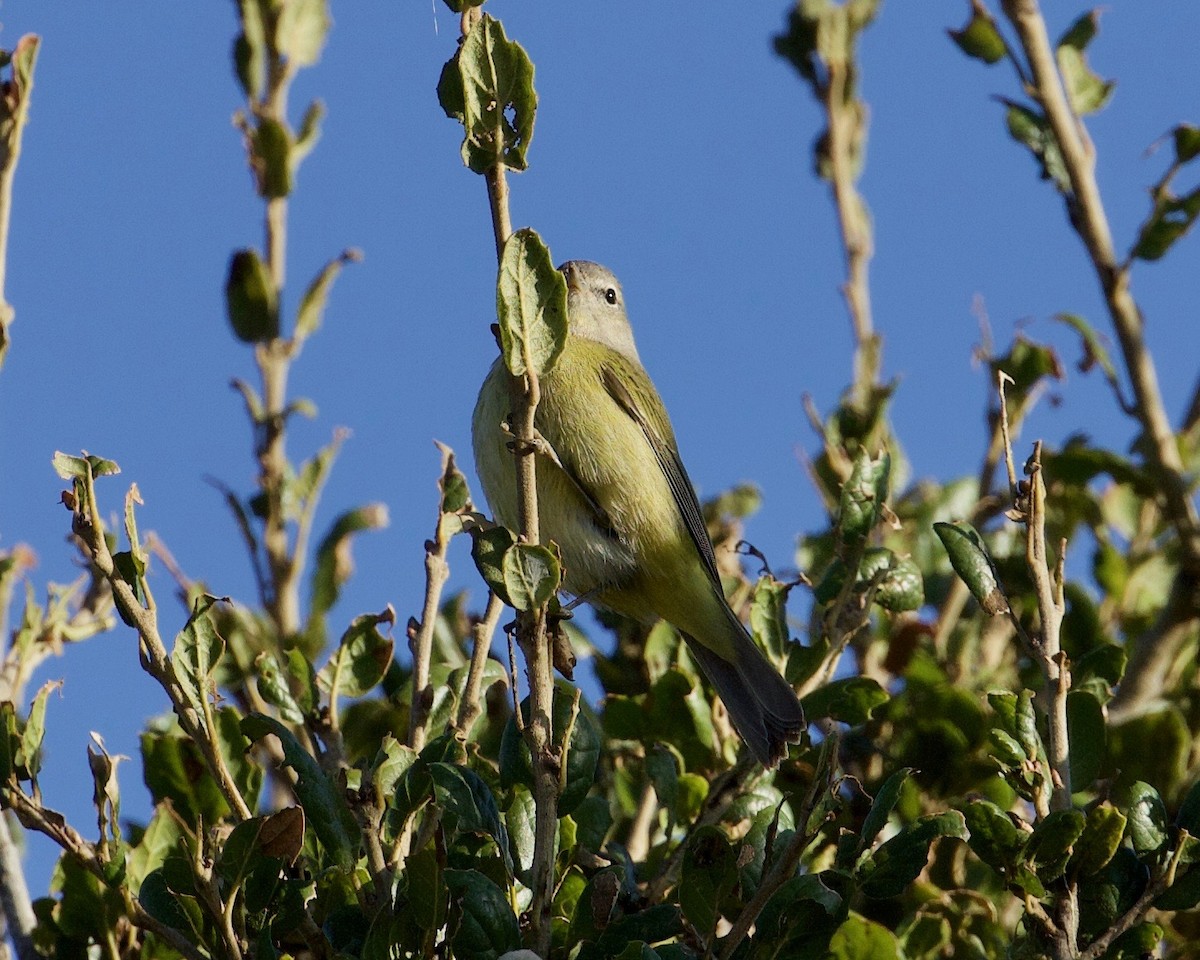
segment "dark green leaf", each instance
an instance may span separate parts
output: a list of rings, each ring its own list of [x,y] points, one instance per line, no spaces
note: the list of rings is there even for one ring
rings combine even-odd
[[[898,895],[903,892],[925,867],[932,843],[939,837],[954,837],[965,841],[968,835],[963,814],[957,811],[949,811],[944,813],[926,816],[907,826],[879,847],[874,853],[866,869],[861,891],[869,897],[879,899]]]
[[[761,576],[755,585],[749,616],[751,629],[758,644],[775,657],[782,656],[788,649],[790,642],[786,606],[787,596],[794,584],[781,582],[768,574]]]
[[[973,0],[970,20],[961,30],[948,30],[949,35],[964,53],[987,64],[993,64],[1004,58],[1007,52],[1007,46],[997,27],[994,19],[983,5],[977,0]]]
[[[386,528],[390,520],[386,505],[377,503],[354,509],[341,514],[334,522],[318,546],[312,581],[311,616],[322,617],[334,604],[340,595],[341,588],[353,573],[353,562],[351,552],[352,539],[357,533],[367,530]]]
[[[877,459],[873,459],[864,448],[860,448],[850,476],[842,487],[838,518],[838,531],[842,542],[849,545],[865,539],[874,529],[878,522],[882,508],[887,496],[891,464],[890,455],[885,452]]]
[[[258,100],[261,95],[265,80],[267,49],[264,20],[259,0],[239,0],[238,4],[242,27],[234,48],[234,58],[236,73],[247,99],[253,101]]]
[[[1048,122],[1043,115],[1006,98],[999,98],[1007,107],[1006,120],[1010,136],[1019,143],[1025,145],[1039,162],[1041,177],[1053,181],[1060,192],[1068,193],[1072,190],[1069,176],[1059,147]]]
[[[1009,607],[1008,601],[998,580],[991,557],[981,537],[971,524],[963,521],[933,523],[933,528],[944,547],[954,570],[971,591],[972,595],[986,613],[993,616],[1007,612]]]
[[[1017,862],[1025,847],[1028,834],[1020,830],[1009,815],[997,805],[985,799],[973,799],[964,806],[964,814],[970,836],[968,842],[971,849],[982,861],[999,872],[1009,872]]]
[[[497,526],[474,533],[472,539],[472,557],[480,574],[491,590],[507,605],[513,606],[508,595],[503,566],[504,556],[516,543],[513,534],[504,527]]]
[[[279,318],[276,288],[266,267],[255,250],[247,248],[238,251],[231,257],[225,289],[227,312],[232,329],[240,341],[247,343],[265,342],[279,336]]]
[[[575,719],[566,756],[566,767],[563,790],[560,796],[558,812],[560,817],[571,813],[583,800],[594,782],[600,754],[601,740],[588,712],[581,709]],[[514,719],[510,718],[503,732],[500,750],[500,769],[501,783],[506,789],[517,783],[532,784],[532,771],[530,751],[517,729]],[[554,692],[553,713],[553,734],[556,742],[560,740],[570,722],[576,691],[570,684],[556,683]],[[529,722],[529,697],[522,701],[521,709],[525,722]]]
[[[1058,810],[1049,814],[1035,829],[1027,844],[1027,856],[1034,863],[1038,878],[1048,884],[1063,875],[1076,843],[1084,832],[1086,821],[1085,815],[1076,810]]]
[[[343,870],[351,870],[358,856],[358,827],[341,794],[333,785],[312,756],[300,746],[294,735],[282,724],[272,718],[258,714],[252,714],[241,720],[241,729],[250,740],[256,742],[269,734],[277,737],[283,749],[283,765],[293,768],[297,777],[293,789],[315,834],[335,863]]]
[[[868,849],[887,823],[900,798],[902,789],[914,771],[912,768],[905,767],[891,774],[879,789],[860,830],[860,849]]]
[[[408,905],[414,921],[423,929],[431,933],[436,932],[444,925],[449,902],[449,898],[442,865],[438,861],[437,852],[431,848],[426,848],[405,859],[405,874]]]
[[[521,944],[518,921],[503,890],[481,873],[473,870],[446,870],[444,874],[445,882],[451,893],[454,917],[450,925],[450,938],[456,955],[484,960],[494,960],[505,953],[519,948]]]
[[[1067,705],[1068,740],[1070,747],[1070,761],[1071,787],[1074,792],[1087,789],[1100,773],[1106,756],[1106,730],[1102,704],[1092,693],[1081,690],[1073,690],[1068,694]]]
[[[433,781],[436,799],[448,828],[463,833],[476,833],[490,836],[495,842],[510,873],[512,868],[509,852],[509,838],[491,790],[478,774],[466,767],[435,761],[427,766]]]
[[[1153,212],[1141,228],[1138,238],[1131,253],[1133,257],[1149,261],[1161,259],[1174,243],[1189,231],[1200,212],[1200,186],[1181,198],[1172,197],[1163,185],[1161,194],[1156,200]]]
[[[679,890],[679,902],[684,916],[706,942],[712,937],[722,913],[722,905],[737,884],[738,873],[735,853],[728,839],[719,827],[708,824],[695,831],[685,853]]]
[[[874,710],[889,700],[889,696],[876,680],[864,677],[851,677],[826,684],[804,698],[802,702],[805,716],[811,720],[822,717],[828,717],[855,726],[865,723],[871,716]]]
[[[1200,128],[1189,124],[1178,124],[1172,131],[1176,162],[1181,165],[1189,162],[1200,155]]]

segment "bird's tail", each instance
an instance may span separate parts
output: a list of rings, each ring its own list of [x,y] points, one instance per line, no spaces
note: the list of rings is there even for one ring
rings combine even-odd
[[[734,627],[733,645],[735,660],[728,660],[684,633],[693,655],[721,698],[736,730],[759,762],[772,768],[787,754],[788,744],[799,741],[806,726],[802,708],[794,690],[750,637],[743,625],[730,612],[729,619]]]

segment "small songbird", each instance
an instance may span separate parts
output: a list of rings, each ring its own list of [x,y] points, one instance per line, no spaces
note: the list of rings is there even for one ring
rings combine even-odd
[[[667,412],[638,355],[620,284],[609,270],[594,262],[572,261],[560,266],[568,287],[568,330],[565,346],[552,370],[542,380],[535,425],[545,446],[536,466],[540,531],[543,542],[556,541],[563,559],[565,592],[647,623],[661,617],[681,631],[695,658],[722,699],[737,731],[760,763],[773,767],[800,738],[806,723],[796,694],[751,638],[724,598],[712,545],[698,500],[682,463]],[[498,522],[516,530],[518,523],[516,472],[503,425],[512,410],[509,375],[502,360],[496,361],[482,386],[473,416],[473,447],[481,484]]]

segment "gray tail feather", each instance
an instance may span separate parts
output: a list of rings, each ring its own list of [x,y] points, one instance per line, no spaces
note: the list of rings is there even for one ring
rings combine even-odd
[[[736,730],[759,762],[772,768],[787,754],[788,744],[799,741],[806,726],[802,708],[793,689],[738,623],[737,662],[732,664],[685,633],[685,638],[693,655],[721,698]]]

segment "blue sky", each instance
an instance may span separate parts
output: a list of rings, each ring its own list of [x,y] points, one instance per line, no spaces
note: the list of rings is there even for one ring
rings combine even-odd
[[[0,547],[27,542],[41,557],[34,584],[74,578],[52,452],[88,450],[119,461],[125,473],[100,488],[106,509],[117,511],[129,481],[142,490],[141,528],[157,530],[187,572],[220,593],[252,601],[252,578],[232,522],[206,475],[248,492],[254,475],[248,426],[229,379],[255,376],[250,351],[233,340],[224,317],[223,280],[230,251],[261,242],[261,212],[230,117],[241,103],[228,56],[236,28],[232,3],[12,3],[3,5],[3,47],[34,31],[44,40],[16,191],[6,294],[17,310],[13,349],[0,376]],[[527,172],[511,179],[514,224],[535,226],[558,259],[597,259],[621,276],[642,356],[672,413],[684,459],[702,497],[745,479],[761,485],[766,502],[747,534],[779,567],[790,565],[796,536],[823,523],[798,453],[816,446],[800,405],[805,392],[828,411],[850,374],[850,332],[838,290],[844,271],[828,190],[812,176],[810,147],[821,122],[811,96],[769,43],[785,21],[784,2],[681,7],[625,2],[550,5],[497,0],[487,6],[532,56],[541,103]],[[323,61],[295,84],[294,111],[319,96],[328,109],[323,138],[301,170],[291,208],[288,306],[324,261],[352,245],[367,256],[341,275],[323,327],[293,370],[292,393],[313,399],[320,415],[292,431],[289,450],[299,460],[344,425],[352,430],[323,501],[324,522],[357,503],[386,502],[392,526],[357,541],[357,573],[333,621],[394,604],[402,622],[420,609],[423,540],[432,532],[438,459],[434,438],[452,445],[468,467],[470,408],[493,353],[494,253],[483,182],[459,163],[460,127],[443,116],[433,89],[458,35],[457,18],[435,1],[338,4]],[[1000,344],[1017,326],[1060,347],[1069,373],[1059,406],[1043,405],[1024,433],[1054,442],[1078,430],[1123,448],[1133,436],[1101,380],[1076,373],[1077,345],[1048,317],[1069,310],[1109,330],[1092,272],[1050,186],[1038,180],[1032,159],[1008,139],[994,94],[1018,95],[1011,72],[966,60],[944,34],[966,20],[966,3],[889,3],[863,39],[863,89],[872,117],[864,191],[877,229],[872,291],[887,375],[902,378],[892,414],[918,477],[975,473],[982,451],[986,378],[970,362],[979,334],[972,304],[981,297]],[[1089,56],[1098,73],[1119,80],[1113,103],[1089,123],[1100,156],[1098,172],[1119,248],[1130,245],[1167,156],[1145,151],[1176,122],[1200,122],[1196,6],[1113,0]],[[137,756],[137,730],[167,702],[137,665],[135,637],[123,627],[46,664],[35,680],[66,680],[51,706],[46,798],[88,834],[87,730],[102,732],[112,751]],[[1138,265],[1134,278],[1169,411],[1178,419],[1195,383],[1200,350],[1198,240],[1188,236],[1163,263]],[[136,763],[121,768],[126,813],[146,815]],[[33,891],[43,890],[54,851],[35,838],[30,863]],[[452,585],[482,596],[464,546],[454,552]],[[1048,2],[1052,36],[1084,8]],[[163,602],[163,633],[174,634],[185,615]]]

